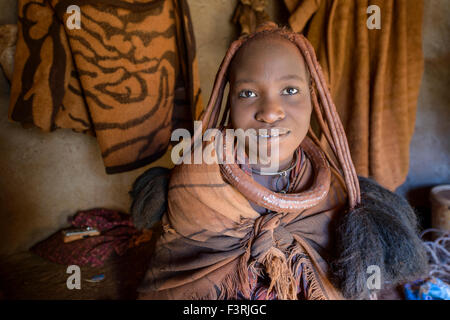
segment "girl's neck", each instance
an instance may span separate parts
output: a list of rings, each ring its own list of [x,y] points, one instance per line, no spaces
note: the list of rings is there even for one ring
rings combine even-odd
[[[268,165],[254,164],[250,165],[251,169],[257,172],[261,172],[264,170],[264,172],[267,173],[275,173],[280,172],[287,169],[292,166],[292,163],[295,157],[294,154],[287,158],[279,162],[278,168],[271,169],[270,171],[265,170],[263,169],[265,168],[269,168],[269,166]]]

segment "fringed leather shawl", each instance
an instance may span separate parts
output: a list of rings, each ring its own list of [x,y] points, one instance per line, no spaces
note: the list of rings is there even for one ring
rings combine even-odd
[[[253,276],[267,274],[271,280],[269,290],[274,290],[278,299],[297,299],[299,283],[306,283],[307,291],[300,294],[308,299],[338,299],[342,297],[327,279],[328,266],[325,257],[328,256],[330,223],[345,208],[346,200],[345,187],[342,180],[334,169],[327,168],[329,176],[328,184],[323,185],[324,194],[321,200],[313,206],[305,206],[305,210],[261,215],[254,210],[242,193],[225,181],[217,164],[184,165],[177,166],[171,173],[168,197],[168,211],[162,217],[163,233],[158,240],[154,254],[140,291],[140,299],[234,299],[239,293],[248,298],[252,289],[249,280],[249,273]],[[296,192],[309,190],[317,178],[307,152],[307,156]],[[318,147],[311,142],[311,147],[321,157],[325,157]]]

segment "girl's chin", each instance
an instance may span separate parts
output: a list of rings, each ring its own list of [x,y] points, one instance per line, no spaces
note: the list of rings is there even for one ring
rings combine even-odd
[[[246,146],[246,155],[250,156],[249,152],[254,152],[253,159],[258,159],[258,163],[269,163],[266,161],[272,161],[279,164],[289,166],[297,149],[301,142],[297,139],[281,139],[277,142],[278,145],[271,145],[271,139],[267,139],[266,143],[256,144],[258,147],[251,149],[247,143]],[[261,158],[260,155],[264,155]]]

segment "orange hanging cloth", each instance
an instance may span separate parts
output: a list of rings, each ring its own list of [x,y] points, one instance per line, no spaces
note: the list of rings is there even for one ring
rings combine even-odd
[[[370,0],[347,1],[325,0],[284,0],[290,13],[289,24],[294,31],[303,33],[312,44],[331,90],[332,97],[344,126],[347,136],[353,161],[358,174],[372,177],[388,189],[394,190],[406,180],[409,164],[409,147],[415,124],[416,108],[423,68],[422,39],[422,23],[423,1],[389,0]],[[375,13],[366,11],[371,4],[380,7],[380,29],[368,29],[366,20]]]

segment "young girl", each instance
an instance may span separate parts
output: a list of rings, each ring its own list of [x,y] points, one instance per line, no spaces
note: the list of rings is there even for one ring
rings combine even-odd
[[[279,170],[263,171],[261,163],[183,164],[175,167],[171,172],[166,210],[162,217],[163,232],[156,245],[149,269],[139,290],[141,299],[317,299],[368,298],[372,288],[366,285],[369,267],[375,265],[381,272],[382,283],[396,284],[421,275],[426,268],[426,256],[417,234],[414,212],[404,200],[367,179],[357,177],[349,152],[345,135],[311,45],[304,37],[270,23],[264,25],[255,33],[235,41],[230,47],[220,67],[209,103],[202,116],[203,128],[256,130],[265,129],[266,134],[257,137],[269,143],[279,142]],[[313,110],[317,125],[329,146],[319,141],[310,126]],[[227,81],[229,85],[228,101],[221,117],[222,98]],[[136,201],[144,201],[150,196],[136,190],[135,186]],[[233,151],[224,147],[224,153]]]

